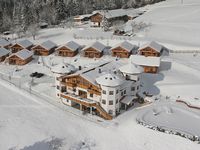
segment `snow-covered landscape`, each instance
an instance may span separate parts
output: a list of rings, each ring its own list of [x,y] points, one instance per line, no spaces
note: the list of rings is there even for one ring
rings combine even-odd
[[[53,27],[39,30],[34,39],[30,34],[17,39],[17,34],[1,35],[1,38],[11,39],[12,44],[25,39],[29,40],[36,45],[49,40],[53,42],[59,47],[70,41],[75,41],[85,49],[98,40],[106,46],[102,58],[90,58],[84,57],[83,51],[78,51],[77,55],[73,57],[65,57],[59,56],[57,52],[52,53],[47,56],[40,56],[34,55],[32,61],[25,65],[11,65],[6,60],[0,64],[0,150],[76,150],[119,150],[123,149],[132,150],[167,150],[171,149],[180,150],[200,150],[200,95],[199,91],[200,87],[200,15],[200,2],[197,0],[168,0],[138,8],[135,10],[145,12],[134,19],[135,24],[143,22],[146,26],[130,36],[122,35],[124,36],[113,35],[113,29],[104,33],[103,28],[91,27],[87,24],[77,27]],[[112,65],[110,66],[117,69],[132,63],[136,65],[131,58],[126,58],[112,57],[109,48],[118,46],[118,44],[127,41],[136,46],[140,47],[148,42],[155,41],[159,43],[169,51],[169,55],[160,56],[158,73],[144,73],[140,72],[136,74],[137,79],[134,83],[140,82],[140,87],[136,87],[144,99],[144,104],[136,100],[132,106],[120,111],[118,115],[112,116],[112,120],[104,120],[101,115],[94,115],[91,107],[89,114],[81,111],[82,107],[80,104],[80,110],[65,104],[59,97],[56,90],[57,86],[57,78],[59,78],[59,84],[68,80],[65,77],[63,81],[61,73],[56,74],[53,70],[58,64],[66,64],[74,67],[72,77],[85,69],[85,72],[94,71],[98,70],[100,75],[105,68],[108,62],[116,63],[116,66]],[[130,20],[122,26],[128,33],[132,31],[132,20]],[[114,73],[111,80],[118,78],[122,80],[121,74]],[[36,72],[44,75],[38,78],[31,75]],[[130,83],[125,76],[125,83],[127,87]],[[129,12],[136,11],[131,8]],[[98,78],[100,77],[96,74],[92,74]],[[101,108],[106,109],[103,104]],[[105,87],[101,85],[101,90]],[[141,69],[136,67],[137,71]]]

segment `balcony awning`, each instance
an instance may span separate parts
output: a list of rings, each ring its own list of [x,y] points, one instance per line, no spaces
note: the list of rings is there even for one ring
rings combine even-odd
[[[130,105],[133,100],[138,98],[135,96],[125,96],[120,102],[126,105]]]

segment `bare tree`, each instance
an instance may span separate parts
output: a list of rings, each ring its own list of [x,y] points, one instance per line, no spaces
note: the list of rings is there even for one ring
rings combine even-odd
[[[31,34],[33,38],[34,41],[36,38],[36,36],[39,30],[39,28],[37,24],[33,24],[29,26],[28,29],[28,30]]]

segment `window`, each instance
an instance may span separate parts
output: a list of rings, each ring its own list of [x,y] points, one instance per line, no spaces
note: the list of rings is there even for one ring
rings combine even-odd
[[[109,105],[113,105],[113,101],[111,99],[109,102]]]
[[[90,93],[90,97],[93,97],[93,95],[94,94]]]
[[[56,80],[59,80],[59,77],[56,77]]]
[[[124,90],[124,94],[126,94],[126,90]]]
[[[119,92],[119,90],[116,90],[116,94],[120,93]]]
[[[113,114],[113,110],[109,110],[108,113],[112,115]]]
[[[115,93],[113,91],[109,91],[109,95],[113,95]]]
[[[131,91],[135,91],[135,87],[131,87]]]
[[[104,90],[101,92],[104,94],[106,94],[106,91]]]
[[[137,91],[139,88],[139,86],[137,86]]]
[[[116,105],[118,103],[118,99],[116,99]]]
[[[66,92],[66,87],[61,87],[61,92]]]
[[[60,88],[57,84],[57,88],[59,91]]]
[[[138,82],[140,80],[139,76],[138,78]]]
[[[106,104],[106,100],[102,99],[102,104]]]
[[[121,96],[123,96],[123,92],[121,92]]]

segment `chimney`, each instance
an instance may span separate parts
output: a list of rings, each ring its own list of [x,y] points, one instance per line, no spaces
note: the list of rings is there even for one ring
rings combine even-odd
[[[79,66],[79,70],[83,69],[81,68],[83,67]]]

